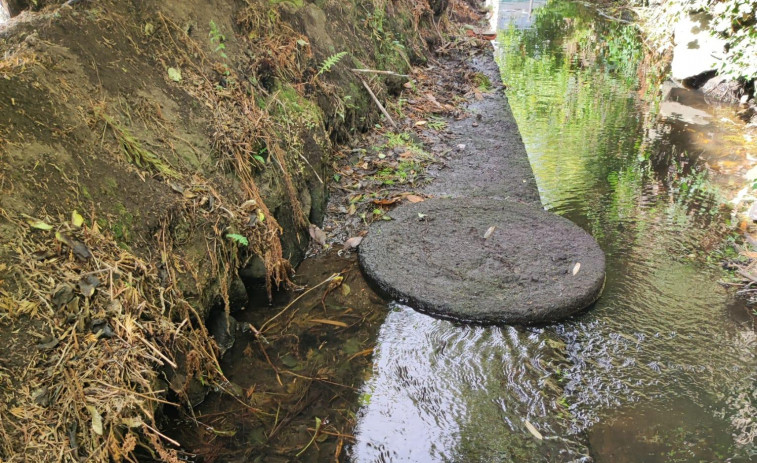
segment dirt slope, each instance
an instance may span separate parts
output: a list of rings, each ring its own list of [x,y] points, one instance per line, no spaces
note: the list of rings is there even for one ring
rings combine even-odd
[[[132,460],[136,448],[146,448],[165,461],[176,459],[154,425],[154,410],[169,387],[188,402],[192,385],[224,382],[216,362],[217,346],[204,327],[204,317],[214,305],[230,310],[245,303],[245,293],[238,276],[239,269],[273,287],[287,282],[292,264],[300,260],[308,239],[308,225],[322,221],[332,143],[372,126],[379,113],[352,68],[383,69],[401,72],[425,58],[426,44],[439,34],[432,7],[425,2],[372,0],[303,2],[194,0],[177,2],[135,1],[83,2],[21,14],[0,32],[0,255],[0,458],[4,461]],[[362,77],[381,99],[398,83],[394,77],[367,73]],[[445,2],[432,2],[439,14]]]

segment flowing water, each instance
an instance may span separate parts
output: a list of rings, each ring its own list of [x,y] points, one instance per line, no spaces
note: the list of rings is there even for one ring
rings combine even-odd
[[[530,5],[526,2],[499,2],[497,53],[510,103],[522,133],[545,207],[576,222],[596,238],[607,255],[607,282],[603,296],[591,310],[563,323],[541,328],[463,326],[425,316],[395,303],[382,326],[374,354],[373,373],[363,387],[352,459],[357,462],[569,461],[633,462],[756,461],[757,409],[757,338],[749,311],[718,283],[724,273],[711,264],[722,259],[723,224],[729,217],[720,206],[744,186],[757,149],[742,133],[735,107],[710,103],[697,93],[665,84],[663,96],[654,96],[653,72],[644,69],[643,45],[633,26],[600,18],[590,8],[578,3],[550,1]]]

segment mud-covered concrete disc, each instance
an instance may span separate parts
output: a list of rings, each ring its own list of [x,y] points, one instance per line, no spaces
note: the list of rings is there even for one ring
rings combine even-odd
[[[592,304],[600,295],[605,280],[605,257],[596,241],[586,232],[568,220],[533,205],[485,198],[455,198],[451,199],[433,199],[419,203],[402,205],[390,213],[393,220],[374,223],[360,246],[360,263],[365,276],[381,291],[419,310],[442,318],[485,323],[542,323],[562,319]]]

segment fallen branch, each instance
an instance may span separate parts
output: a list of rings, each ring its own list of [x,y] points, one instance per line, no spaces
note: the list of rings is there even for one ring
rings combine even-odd
[[[366,89],[371,97],[382,113],[387,119],[396,130],[398,127],[384,107],[377,98],[376,96],[369,86],[362,77],[358,77]]]
[[[392,71],[379,70],[367,69],[350,69],[354,72],[359,73],[368,73],[388,75],[400,77],[409,77],[409,75],[403,74],[399,74]]]

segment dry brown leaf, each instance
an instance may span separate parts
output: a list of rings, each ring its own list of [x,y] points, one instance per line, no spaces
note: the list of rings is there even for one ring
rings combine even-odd
[[[543,440],[543,437],[541,433],[527,420],[525,420],[525,425],[527,429],[535,438],[539,440]]]
[[[414,203],[422,202],[425,201],[425,198],[415,195],[409,194],[411,195],[407,195],[406,198],[409,202]]]
[[[395,197],[388,199],[377,199],[372,201],[374,204],[379,205],[391,205],[396,203],[400,201],[402,198],[401,196],[395,196]]]
[[[343,250],[347,250],[355,248],[357,248],[360,244],[363,238],[359,236],[355,237],[352,237],[345,241],[343,246]]]
[[[317,243],[322,246],[326,245],[327,234],[317,226],[312,223],[309,228],[309,232],[312,239]]]

